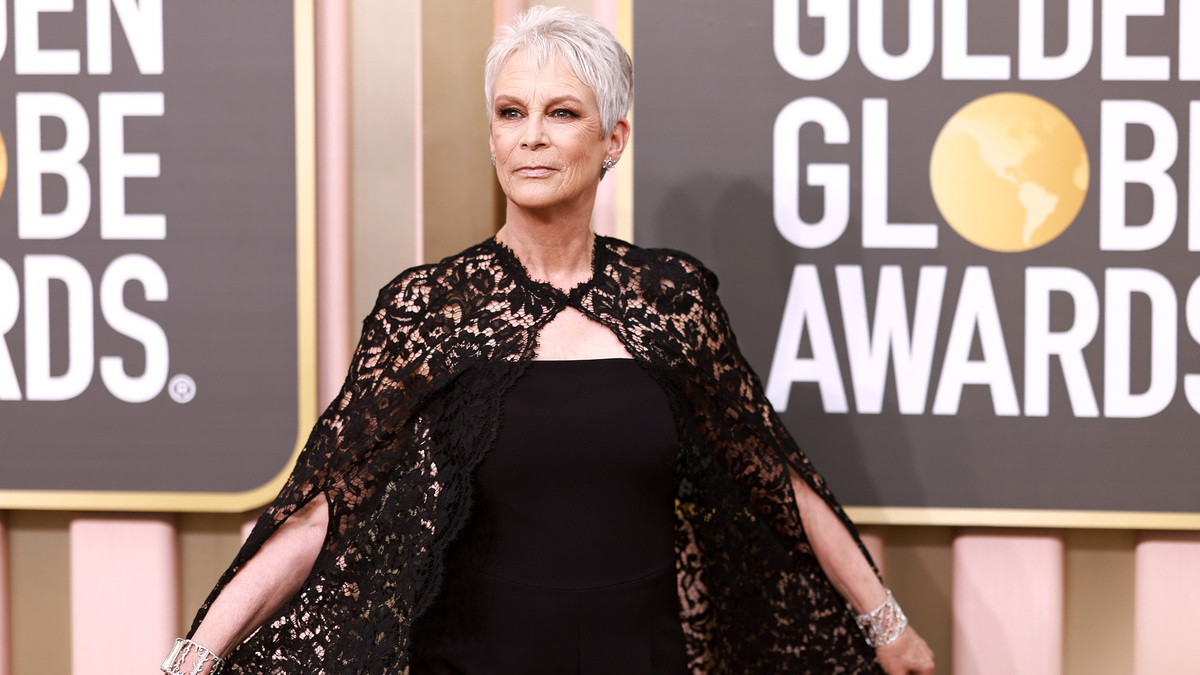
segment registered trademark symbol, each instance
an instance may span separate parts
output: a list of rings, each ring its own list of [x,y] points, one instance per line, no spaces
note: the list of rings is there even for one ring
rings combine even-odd
[[[190,402],[196,396],[196,384],[192,377],[185,374],[179,374],[172,377],[168,384],[168,393],[172,400],[178,403],[183,404]]]

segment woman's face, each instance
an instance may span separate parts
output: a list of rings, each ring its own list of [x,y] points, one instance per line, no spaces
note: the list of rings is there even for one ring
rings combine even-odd
[[[519,52],[507,59],[496,75],[490,125],[490,150],[496,159],[498,180],[509,200],[520,208],[537,210],[560,207],[589,206],[600,178],[602,164],[606,158],[618,159],[628,136],[628,123],[622,119],[609,135],[604,134],[600,111],[593,92],[557,57],[540,69],[533,69],[523,53]]]

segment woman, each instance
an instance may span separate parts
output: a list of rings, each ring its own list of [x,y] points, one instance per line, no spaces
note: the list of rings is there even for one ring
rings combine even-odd
[[[849,522],[765,401],[760,384],[741,357],[716,294],[716,277],[685,253],[641,249],[591,233],[588,225],[600,179],[619,160],[628,142],[632,65],[621,46],[595,20],[561,9],[534,8],[501,32],[488,57],[486,82],[493,162],[507,198],[506,223],[493,238],[445,261],[405,271],[379,293],[341,393],[319,421],[291,477],[196,618],[190,640],[179,642],[163,670],[208,672],[224,654],[230,671],[242,673],[631,673],[932,673],[932,655],[879,581]]]

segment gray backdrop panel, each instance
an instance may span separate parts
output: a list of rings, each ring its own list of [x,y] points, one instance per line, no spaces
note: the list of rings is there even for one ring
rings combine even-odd
[[[637,4],[634,21],[636,52],[636,238],[639,245],[679,248],[698,256],[722,278],[721,292],[746,357],[766,381],[794,264],[810,263],[818,266],[852,412],[826,414],[814,384],[794,384],[785,421],[844,503],[849,505],[1171,511],[1195,511],[1200,504],[1194,484],[1200,465],[1194,442],[1198,416],[1185,401],[1180,380],[1173,403],[1148,419],[1085,419],[1072,416],[1060,367],[1051,363],[1049,417],[996,417],[987,388],[967,385],[957,416],[929,415],[965,267],[986,266],[991,274],[1018,396],[1023,409],[1024,271],[1029,266],[1068,266],[1085,272],[1095,285],[1101,300],[1101,329],[1083,354],[1103,411],[1103,280],[1106,267],[1151,268],[1171,279],[1179,301],[1179,374],[1200,372],[1200,349],[1188,335],[1183,316],[1185,295],[1196,275],[1195,254],[1186,251],[1188,100],[1197,87],[1176,80],[1177,6],[1169,2],[1166,17],[1131,19],[1128,42],[1130,54],[1171,54],[1171,82],[1102,82],[1100,75],[1100,8],[1097,2],[1092,57],[1081,73],[1064,81],[943,81],[941,74],[941,4],[937,8],[933,63],[914,79],[894,83],[874,77],[857,59],[854,36],[849,60],[835,76],[812,82],[793,78],[777,63],[772,46],[772,3],[707,0],[656,0]],[[994,253],[969,244],[943,221],[930,191],[929,160],[935,137],[954,112],[979,96],[1002,91],[1024,91],[1053,103],[1077,125],[1091,157],[1091,187],[1076,221],[1058,240],[1026,253]],[[899,415],[891,373],[882,414],[856,414],[835,287],[834,265],[862,264],[870,313],[881,264],[903,267],[911,321],[919,266],[945,265],[948,273],[926,414]],[[1099,125],[1101,99],[1147,99],[1169,109],[1180,130],[1180,158],[1169,172],[1180,189],[1180,222],[1167,244],[1146,252],[1102,252],[1098,246]],[[819,96],[838,104],[850,121],[851,143],[825,147],[816,126],[805,127],[800,136],[802,161],[847,163],[851,172],[851,221],[845,236],[826,248],[807,250],[790,245],[775,228],[772,207],[773,121],[786,104],[803,96]],[[933,250],[863,250],[860,220],[862,99],[885,98],[889,104],[889,215],[892,222],[933,222],[939,225],[939,246]],[[1017,72],[1017,3],[970,3],[970,53],[1009,55]],[[1134,298],[1133,390],[1147,384],[1149,309]],[[907,3],[886,3],[887,48],[896,54],[906,48]],[[1060,53],[1065,45],[1065,3],[1052,3],[1047,16],[1047,53]],[[821,21],[806,16],[806,3],[799,0],[803,50],[813,54],[822,48]],[[1129,187],[1130,223],[1144,222],[1150,208],[1148,189]],[[810,223],[822,215],[821,191],[801,185],[801,213]],[[1130,158],[1149,153],[1149,134],[1130,130]],[[1057,331],[1071,321],[1069,305],[1054,321]]]
[[[0,255],[22,280],[24,255],[52,253],[73,257],[87,267],[96,295],[106,266],[120,254],[141,253],[159,263],[168,278],[169,300],[147,303],[138,283],[126,286],[126,304],[162,327],[170,344],[169,376],[188,374],[196,383],[195,398],[185,404],[174,402],[165,390],[148,403],[125,403],[108,393],[97,370],[86,392],[68,401],[0,401],[0,489],[233,492],[260,486],[281,470],[295,448],[298,410],[296,177],[293,4],[288,0],[246,3],[233,0],[164,3],[164,74],[140,74],[114,16],[113,74],[45,75],[15,75],[12,42],[0,63],[0,132],[8,143],[9,181],[0,200]],[[19,240],[17,228],[15,93],[36,91],[64,92],[78,100],[89,113],[92,142],[83,164],[92,178],[92,210],[86,225],[78,235],[62,240]],[[168,230],[164,241],[103,241],[99,235],[97,93],[159,91],[165,94],[163,117],[130,117],[125,124],[127,152],[157,152],[161,158],[161,176],[126,180],[128,213],[165,213]],[[86,65],[85,8],[78,2],[73,12],[42,14],[42,48],[79,48]],[[95,356],[124,356],[130,374],[141,374],[146,358],[140,344],[112,330],[103,320],[95,299]],[[52,371],[59,375],[66,367],[66,291],[59,283],[51,292]],[[24,307],[16,326],[4,337],[24,388]],[[67,196],[61,177],[45,176],[46,211],[60,210]],[[46,121],[46,148],[63,143],[62,123]]]

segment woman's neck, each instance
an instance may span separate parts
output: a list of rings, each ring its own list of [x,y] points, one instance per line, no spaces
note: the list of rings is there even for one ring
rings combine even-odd
[[[506,224],[496,233],[496,239],[512,250],[525,268],[530,278],[548,283],[563,290],[569,289],[591,278],[594,237],[588,221],[580,218],[564,220],[523,217],[515,212],[510,203]]]

